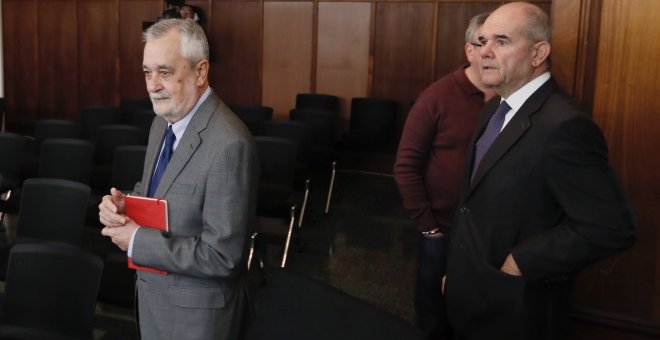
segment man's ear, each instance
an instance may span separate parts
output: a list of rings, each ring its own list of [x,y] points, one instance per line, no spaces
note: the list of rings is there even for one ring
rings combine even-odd
[[[537,67],[541,65],[548,60],[549,56],[550,56],[551,46],[547,41],[543,41],[535,44],[533,48],[532,61],[532,66]]]
[[[209,63],[207,59],[203,59],[197,64],[196,69],[196,82],[197,86],[202,86],[207,82],[208,76],[209,67]]]
[[[469,43],[465,43],[464,50],[468,63],[472,64],[472,58],[473,60],[471,53],[475,47],[473,46]]]

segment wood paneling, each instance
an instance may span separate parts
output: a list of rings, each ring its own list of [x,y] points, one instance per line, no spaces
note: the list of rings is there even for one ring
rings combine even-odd
[[[554,2],[552,6],[553,16],[553,27],[552,58],[553,62],[552,69],[552,73],[553,77],[564,91],[571,95],[574,95],[574,77],[576,73],[576,63],[578,51],[578,35],[581,19],[580,11],[581,3],[578,1],[566,0],[559,0]]]
[[[369,47],[371,24],[371,3],[355,3],[324,2],[319,4],[318,13],[317,63],[316,92],[339,96],[341,105],[340,115],[341,119],[340,130],[345,131],[350,117],[350,101],[352,97],[364,97],[368,95],[369,67]]]
[[[38,98],[39,80],[37,72],[37,39],[36,35],[37,29],[37,9],[36,2],[19,0],[3,0],[2,4],[3,22],[3,42],[4,82],[6,105],[6,121],[8,130],[24,133],[33,132],[24,126],[35,119],[38,105]]]
[[[120,98],[131,98],[146,97],[147,95],[142,69],[142,60],[144,45],[142,41],[142,28],[143,22],[153,22],[163,10],[162,1],[144,0],[120,1],[119,2],[119,50],[120,72]]]
[[[660,272],[658,266],[660,258],[659,243],[660,214],[657,208],[660,204],[660,160],[657,156],[657,147],[660,143],[660,117],[657,113],[660,109],[656,96],[660,89],[657,77],[660,72],[660,42],[648,37],[660,32],[660,23],[654,18],[660,9],[660,3],[654,0],[604,0],[602,6],[598,60],[596,73],[593,118],[601,126],[608,141],[611,162],[619,176],[635,210],[640,228],[638,242],[633,248],[615,259],[615,265],[610,266],[606,272],[600,267],[593,268],[582,275],[576,298],[577,304],[606,311],[654,321],[660,327]]]
[[[261,104],[261,8],[261,4],[257,2],[224,2],[218,1],[213,3],[213,20],[210,24],[211,85],[228,104]]]
[[[313,6],[313,2],[265,2],[264,7],[263,65],[263,85],[262,100],[263,104],[274,108],[274,118],[288,118],[288,113],[295,105],[295,98],[297,93],[309,92],[311,88],[312,56]]]
[[[76,0],[60,0],[58,1],[43,1],[37,3],[37,19],[38,61],[37,72],[39,80],[38,102],[39,108],[37,119],[43,118],[58,117],[72,120],[77,118],[78,102],[78,93],[77,26]]]
[[[397,137],[402,129],[406,114],[419,93],[432,82],[432,59],[434,8],[435,4],[428,2],[418,3],[376,3],[376,18],[374,40],[373,82],[371,96],[395,99],[399,101],[399,111],[396,124],[398,128]]]
[[[115,0],[89,0],[78,3],[78,27],[83,28],[78,31],[78,46],[79,100],[80,106],[93,105],[117,105],[119,101],[119,32],[117,4]]]

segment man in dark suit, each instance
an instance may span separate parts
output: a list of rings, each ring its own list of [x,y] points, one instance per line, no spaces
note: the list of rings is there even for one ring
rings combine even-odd
[[[500,95],[484,106],[466,157],[466,171],[461,198],[452,234],[445,289],[449,318],[459,339],[562,339],[567,333],[569,277],[588,264],[617,253],[633,244],[636,236],[636,227],[632,211],[609,166],[606,142],[599,128],[565,96],[551,78],[549,71],[551,30],[549,18],[539,7],[526,3],[510,3],[500,7],[489,16],[480,32],[482,67],[482,81]]]
[[[209,86],[208,44],[202,28],[192,20],[168,19],[155,24],[146,31],[143,65],[147,88],[157,115],[151,127],[142,180],[135,187],[135,195],[162,198],[168,202],[169,233],[163,233],[156,229],[141,227],[124,214],[124,194],[113,188],[100,205],[100,220],[106,227],[101,232],[129,254],[135,264],[169,272],[165,275],[137,270],[137,293],[139,328],[142,339],[241,339],[249,306],[246,286],[244,281],[248,240],[254,220],[258,174],[256,146],[251,135],[243,124],[217,96]]]

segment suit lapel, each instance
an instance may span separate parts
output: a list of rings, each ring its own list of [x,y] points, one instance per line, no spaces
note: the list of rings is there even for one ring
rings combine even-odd
[[[201,143],[200,133],[207,128],[210,119],[219,103],[219,100],[213,91],[199,108],[189,123],[180,142],[179,143],[162,177],[155,195],[157,197],[165,197],[173,183],[190,159]]]
[[[468,194],[464,197],[467,198],[471,194],[488,172],[498,161],[502,157],[513,147],[516,142],[531,126],[531,116],[540,110],[543,104],[550,94],[556,90],[556,85],[554,81],[550,79],[528,98],[520,109],[504,128],[480,162],[479,166],[470,182],[470,178],[471,172],[467,172]],[[473,158],[474,148],[474,144],[472,142],[469,157]],[[488,118],[494,113],[496,106],[489,112]],[[484,126],[479,126],[481,132],[485,127],[486,121]]]

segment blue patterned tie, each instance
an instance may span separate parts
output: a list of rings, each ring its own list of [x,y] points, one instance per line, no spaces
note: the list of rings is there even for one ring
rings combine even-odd
[[[485,130],[477,142],[474,158],[472,176],[473,178],[481,161],[488,150],[497,137],[501,130],[504,122],[506,113],[510,111],[511,107],[504,101],[502,101],[496,111],[491,117]]]
[[[158,162],[157,167],[152,177],[151,182],[149,188],[148,196],[153,197],[161,179],[164,172],[171,158],[173,152],[173,148],[176,137],[172,130],[171,124],[167,129],[164,139],[164,145],[159,158]]]

